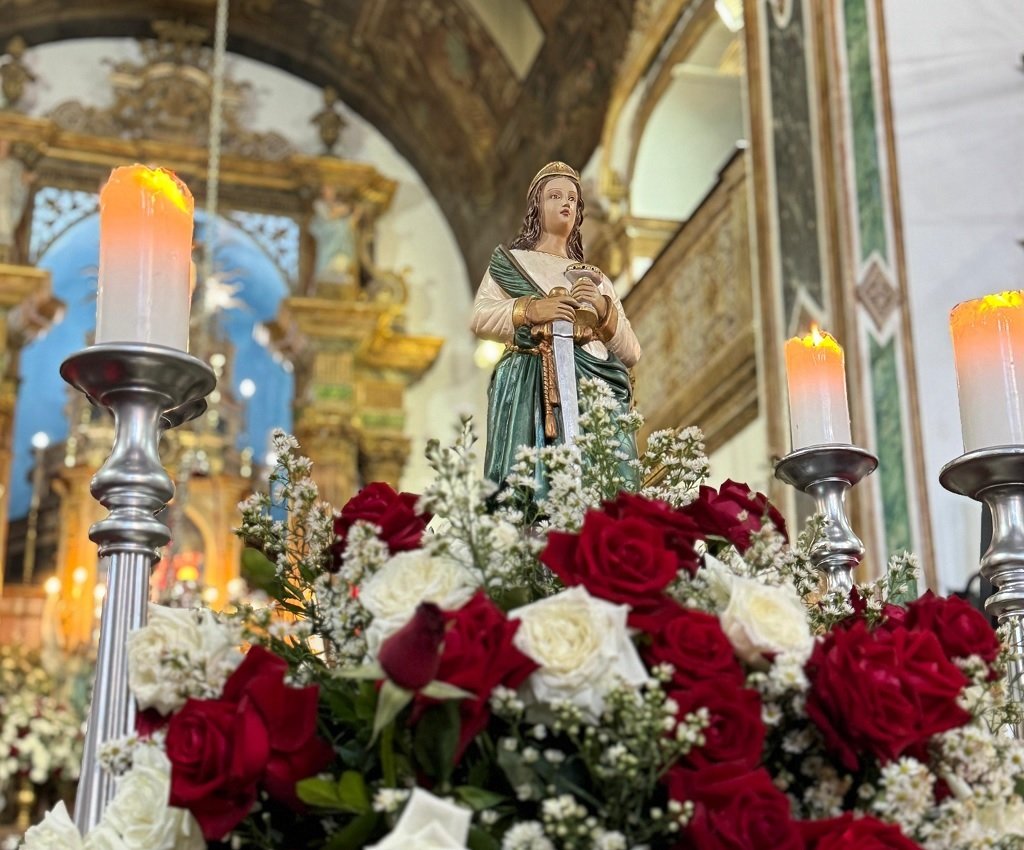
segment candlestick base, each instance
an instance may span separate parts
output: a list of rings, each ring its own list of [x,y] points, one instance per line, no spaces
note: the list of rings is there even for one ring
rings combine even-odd
[[[780,480],[811,496],[815,502],[817,511],[826,518],[824,537],[815,544],[811,556],[816,568],[824,575],[827,590],[848,593],[853,587],[852,572],[864,557],[864,545],[850,525],[845,503],[847,491],[878,467],[878,458],[869,452],[853,445],[828,444],[808,447],[793,452],[777,461],[774,475]]]
[[[61,366],[61,375],[66,381],[113,414],[116,430],[111,453],[90,484],[92,494],[110,513],[90,528],[90,539],[97,543],[107,578],[107,592],[103,606],[96,674],[75,811],[76,824],[84,835],[97,825],[114,792],[114,778],[99,767],[98,750],[103,743],[132,734],[135,726],[135,704],[128,686],[126,642],[129,634],[146,623],[151,568],[171,532],[156,516],[173,496],[174,484],[160,463],[159,433],[198,416],[205,410],[205,397],[217,384],[210,366],[180,350],[154,345],[117,343],[92,346],[69,357]]]

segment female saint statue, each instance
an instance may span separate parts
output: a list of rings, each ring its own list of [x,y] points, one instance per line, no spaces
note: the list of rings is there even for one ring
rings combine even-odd
[[[639,360],[641,348],[609,279],[593,266],[589,276],[579,277],[566,294],[559,294],[557,288],[568,288],[566,270],[584,261],[581,231],[584,209],[578,173],[563,162],[551,162],[532,179],[527,195],[528,205],[520,232],[509,248],[497,247],[475,298],[471,327],[477,337],[502,342],[507,346],[493,373],[489,390],[485,476],[501,484],[513,465],[518,448],[562,441],[561,423],[553,420],[545,392],[543,329],[555,320],[577,321],[577,310],[596,308],[596,320],[576,322],[574,347],[576,380],[586,377],[600,378],[610,387],[623,413],[628,412],[633,398],[628,370]],[[637,457],[633,436],[622,434],[622,451],[630,458]]]

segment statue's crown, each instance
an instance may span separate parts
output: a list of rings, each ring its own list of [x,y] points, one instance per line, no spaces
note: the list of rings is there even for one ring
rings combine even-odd
[[[554,161],[547,164],[535,175],[530,184],[527,194],[528,199],[538,183],[548,177],[559,176],[569,177],[579,183],[580,179],[578,172],[570,166],[563,162],[559,161]]]

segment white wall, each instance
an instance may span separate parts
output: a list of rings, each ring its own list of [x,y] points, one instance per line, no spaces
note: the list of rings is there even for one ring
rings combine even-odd
[[[378,131],[351,110],[342,107],[348,124],[337,150],[343,157],[369,163],[399,184],[391,209],[380,220],[377,238],[378,262],[385,268],[410,270],[409,332],[442,336],[447,341],[433,370],[407,396],[408,431],[413,441],[413,452],[402,486],[418,490],[430,477],[422,454],[428,436],[449,437],[459,409],[473,412],[482,435],[485,423],[487,374],[473,365],[474,339],[467,329],[472,298],[464,263],[448,223],[418,174]],[[41,115],[65,100],[76,99],[88,104],[107,104],[110,89],[107,77],[110,69],[102,60],[138,60],[137,42],[125,39],[86,39],[45,45],[29,50],[28,61],[44,85],[38,88],[28,106],[32,114]],[[281,132],[301,153],[317,154],[322,149],[310,117],[323,107],[321,90],[281,70],[234,54],[228,58],[229,73],[237,81],[249,81],[255,94],[249,124],[252,130]]]
[[[686,220],[714,185],[723,164],[734,153],[737,142],[745,136],[740,75],[720,71],[720,62],[736,37],[717,20],[686,60],[673,69],[673,77],[648,119],[637,148],[630,191],[630,209],[634,216],[682,221]]]
[[[991,292],[1024,287],[1024,251],[1018,243],[1024,236],[1024,78],[1020,60],[1024,47],[1024,5],[1018,0],[931,0],[926,4],[886,0],[885,7],[909,286],[924,432],[926,466],[939,572],[947,587],[962,587],[977,563],[979,508],[964,498],[950,495],[937,484],[940,467],[963,452],[957,405],[952,349],[947,322],[949,310],[958,302]]]

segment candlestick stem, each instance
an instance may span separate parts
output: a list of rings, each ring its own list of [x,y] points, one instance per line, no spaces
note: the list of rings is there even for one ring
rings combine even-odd
[[[91,481],[91,493],[110,513],[90,528],[90,539],[97,543],[102,566],[107,574],[107,590],[102,613],[96,674],[75,812],[75,822],[84,835],[98,824],[114,792],[114,777],[102,770],[97,757],[102,744],[133,733],[135,725],[135,703],[129,691],[127,669],[127,635],[146,623],[151,568],[159,556],[159,547],[169,542],[169,529],[155,517],[174,494],[173,483],[161,464],[158,447],[161,428],[173,427],[204,412],[204,398],[217,385],[212,371],[205,363],[178,350],[154,345],[116,343],[92,346],[69,357],[61,366],[61,377],[114,415],[115,433],[111,454]]]
[[[1010,662],[1006,673],[1010,699],[1024,709],[1024,446],[1013,445],[978,450],[967,453],[947,464],[940,473],[939,482],[949,491],[986,503],[992,514],[992,539],[980,562],[980,572],[997,589],[986,601],[987,612],[1009,627]],[[1013,730],[1019,739],[1024,734],[1024,724],[1015,724]]]
[[[864,556],[864,546],[850,524],[846,507],[846,497],[848,490],[877,467],[878,458],[866,451],[853,445],[831,444],[805,448],[791,453],[776,463],[775,474],[778,479],[809,495],[815,502],[817,512],[825,517],[824,536],[816,542],[811,552],[812,560],[825,579],[826,590],[847,593],[853,588],[852,573]]]

